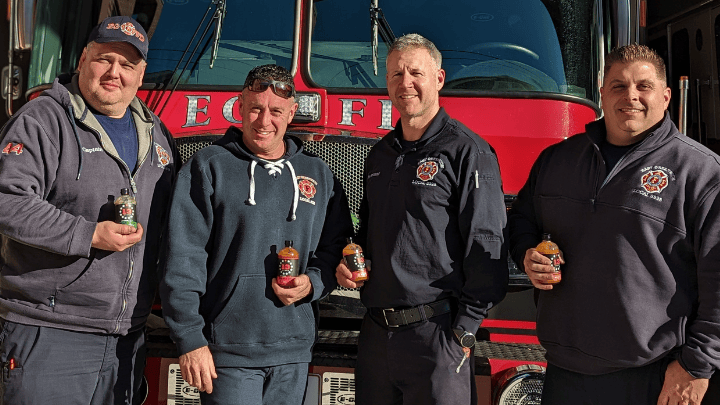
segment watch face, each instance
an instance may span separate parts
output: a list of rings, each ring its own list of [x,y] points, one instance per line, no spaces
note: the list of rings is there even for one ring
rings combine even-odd
[[[475,336],[468,332],[466,332],[461,338],[460,342],[463,347],[473,347],[475,344],[475,340],[476,342]]]

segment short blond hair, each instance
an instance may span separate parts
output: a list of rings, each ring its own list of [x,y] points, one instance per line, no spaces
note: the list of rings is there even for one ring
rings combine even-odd
[[[605,62],[604,73],[606,77],[611,68],[617,62],[627,64],[639,61],[647,62],[651,64],[655,67],[658,79],[662,80],[667,86],[666,66],[662,57],[654,50],[644,45],[635,44],[631,44],[615,49],[607,55]]]

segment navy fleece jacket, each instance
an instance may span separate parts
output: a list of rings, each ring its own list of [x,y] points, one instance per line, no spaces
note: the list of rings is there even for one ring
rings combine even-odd
[[[297,138],[285,137],[286,153],[278,163],[281,167],[279,174],[263,167],[268,163],[250,154],[243,146],[241,130],[231,127],[219,142],[196,153],[181,169],[171,205],[165,271],[160,287],[164,316],[180,354],[208,345],[216,366],[261,367],[310,361],[316,333],[316,324],[313,304],[336,287],[335,268],[341,259],[346,237],[352,234],[352,224],[347,200],[342,187],[325,163],[318,157],[302,151],[302,144]],[[284,306],[272,290],[271,280],[276,276],[278,265],[277,252],[284,247],[284,240],[292,240],[300,255],[300,272],[308,275],[312,283],[312,295],[292,305]]]
[[[539,243],[541,233],[550,233],[564,254],[562,281],[551,290],[540,292],[537,313],[538,338],[547,351],[547,360],[560,367],[583,374],[596,375],[645,365],[668,355],[675,356],[687,371],[697,377],[710,377],[720,365],[720,186],[720,158],[705,147],[679,133],[667,114],[662,124],[634,147],[608,173],[598,146],[605,138],[606,130],[603,120],[588,124],[586,132],[547,148],[539,157],[509,214],[510,246],[513,259],[521,265],[526,250]]]

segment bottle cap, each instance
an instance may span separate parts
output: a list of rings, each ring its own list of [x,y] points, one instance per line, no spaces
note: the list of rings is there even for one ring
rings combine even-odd
[[[543,236],[543,240],[550,240],[551,238],[551,234],[547,233],[544,233]]]
[[[127,188],[122,188],[121,191],[121,195],[129,195],[129,189]]]
[[[285,246],[288,247],[292,247],[293,245],[293,241],[291,240],[286,240],[285,242]]]
[[[347,245],[348,244],[352,244],[353,242],[352,237],[350,237],[346,238]]]

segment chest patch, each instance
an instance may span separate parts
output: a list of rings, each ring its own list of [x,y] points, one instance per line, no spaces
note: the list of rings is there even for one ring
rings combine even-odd
[[[444,164],[441,159],[437,158],[425,158],[419,162],[418,167],[416,173],[417,178],[425,182],[431,181],[440,170],[444,168]]]
[[[663,170],[655,169],[657,170],[652,170],[646,173],[641,176],[641,185],[646,192],[653,193],[660,193],[663,189],[667,187],[668,183],[668,176]]]
[[[315,205],[315,201],[312,200],[317,192],[317,183],[314,179],[304,176],[297,176],[299,192],[300,192],[301,196],[298,200],[305,202]]]
[[[170,163],[170,156],[166,150],[161,146],[157,143],[154,144],[156,153],[158,158],[158,167],[164,168],[165,167]]]

